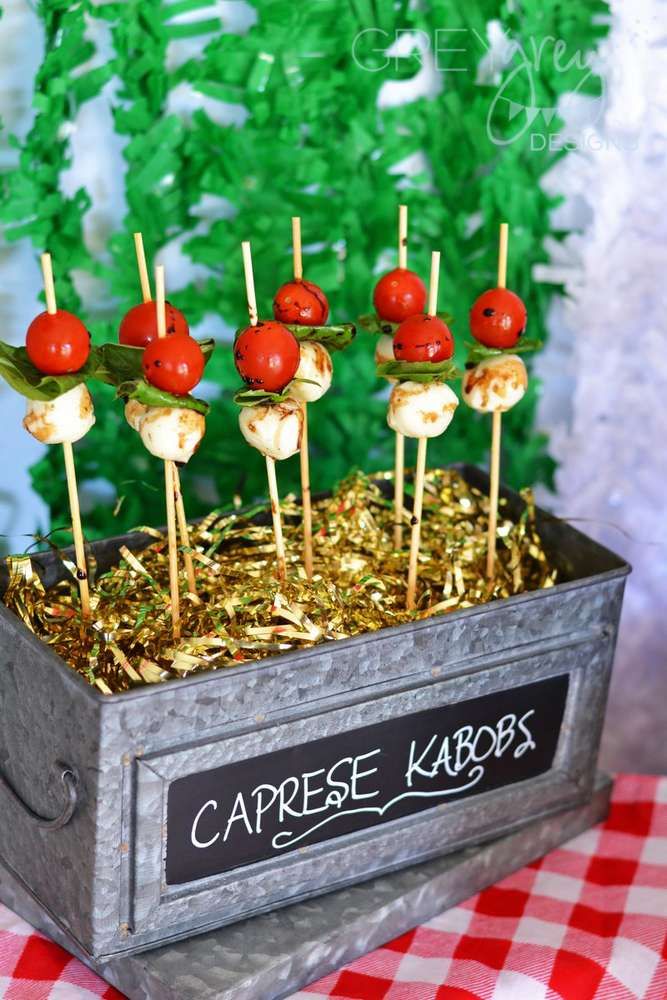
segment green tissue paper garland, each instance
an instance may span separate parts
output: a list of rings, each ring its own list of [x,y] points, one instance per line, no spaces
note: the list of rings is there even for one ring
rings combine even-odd
[[[229,33],[205,0],[128,0],[110,3],[43,1],[38,8],[45,32],[45,55],[35,81],[34,124],[24,140],[13,139],[18,163],[3,176],[0,215],[7,240],[29,238],[37,251],[48,248],[54,257],[60,307],[83,311],[97,343],[115,338],[121,314],[140,299],[131,233],[142,230],[150,261],[164,244],[180,238],[185,255],[209,275],[179,289],[177,273],[168,275],[172,299],[205,337],[209,318],[220,316],[232,331],[244,320],[246,309],[239,242],[251,238],[260,314],[269,315],[276,284],[291,277],[290,215],[303,217],[305,276],[327,290],[333,323],[351,320],[369,311],[373,286],[382,267],[394,266],[397,203],[406,202],[410,211],[409,266],[427,277],[431,249],[443,251],[439,304],[453,314],[458,364],[464,363],[468,310],[476,295],[495,282],[498,222],[505,218],[511,225],[509,284],[527,301],[531,336],[545,339],[544,321],[552,291],[531,281],[532,266],[545,259],[544,237],[553,233],[548,214],[556,202],[539,187],[542,177],[562,153],[530,149],[528,136],[504,146],[490,142],[486,121],[499,85],[512,73],[513,61],[487,85],[479,77],[488,23],[494,19],[527,50],[544,38],[562,39],[568,51],[591,52],[606,29],[607,5],[599,0],[532,0],[518,4],[485,0],[410,2],[257,0],[257,23],[241,36]],[[369,470],[392,467],[393,438],[386,424],[385,384],[375,377],[374,338],[360,331],[352,347],[336,357],[333,389],[311,409],[312,487],[327,489],[354,466]],[[112,497],[85,510],[85,528],[92,538],[160,520],[161,470],[123,420],[122,408],[103,386],[95,395],[97,425],[77,447],[77,470],[85,499],[87,483],[102,478],[110,482]],[[73,121],[80,106],[104,91],[112,105],[115,129],[124,139],[126,215],[103,256],[93,257],[83,244],[83,222],[91,201],[85,189],[68,198],[60,190],[60,178],[71,162],[65,123]],[[265,494],[265,463],[237,432],[238,411],[231,398],[238,385],[231,349],[220,347],[205,374],[212,406],[205,441],[182,477],[189,515],[194,516],[240,492],[247,499]],[[553,463],[533,423],[539,386],[533,378],[526,399],[505,417],[503,479],[516,486],[552,479]],[[398,59],[384,55],[398,31],[418,31],[454,51],[437,53],[443,86],[437,97],[378,111],[377,97],[384,82],[409,79],[421,69],[417,52]],[[445,435],[430,444],[429,462],[486,461],[490,422],[462,407]],[[249,115],[242,126],[220,126],[202,109],[185,118],[166,113],[169,92],[182,83],[207,99],[245,106]],[[67,508],[66,489],[55,448],[32,468],[34,483],[59,526]],[[561,73],[548,55],[532,71],[537,105],[549,107],[581,81],[576,69]],[[103,280],[115,305],[111,315],[81,304],[71,277],[75,269]],[[105,64],[87,69],[95,50],[85,28],[95,19],[108,23],[113,53]],[[198,40],[197,55],[173,67],[168,43],[183,39]],[[280,490],[298,489],[298,460],[280,463]],[[206,194],[221,200],[219,218],[203,223],[196,208]],[[429,168],[421,176],[406,175],[401,162],[422,150]],[[500,103],[491,123],[499,136],[517,130]],[[520,73],[505,93],[521,105],[529,100]],[[587,92],[599,94],[599,79],[590,76]],[[443,29],[465,29],[451,41]],[[558,131],[557,117],[546,131]]]

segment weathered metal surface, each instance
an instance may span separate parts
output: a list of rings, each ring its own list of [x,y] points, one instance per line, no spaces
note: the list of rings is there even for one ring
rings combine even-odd
[[[602,820],[607,814],[611,781],[598,774],[592,799],[586,804],[528,824],[516,832],[476,848],[470,848],[261,916],[141,955],[119,957],[106,964],[88,959],[7,872],[0,868],[0,899],[32,924],[89,963],[92,968],[132,1000],[278,1000],[446,910]]]
[[[541,513],[541,528],[546,544],[568,581],[553,588],[243,666],[106,698],[90,688],[0,604],[0,769],[16,794],[40,817],[58,817],[63,811],[62,760],[76,775],[79,801],[71,821],[57,831],[43,829],[0,787],[0,861],[24,883],[69,936],[91,955],[106,956],[143,949],[202,932],[508,832],[537,816],[586,802],[591,792],[627,566],[617,557],[562,522]],[[164,885],[165,805],[169,782],[178,776],[443,704],[449,704],[563,673],[571,676],[567,705],[554,767],[540,777],[461,800],[217,876],[175,887]],[[99,544],[100,560],[109,562],[120,544],[113,540]],[[466,477],[484,488],[485,476],[465,468]],[[43,568],[51,581],[58,566],[46,557]],[[507,493],[513,506],[521,500]]]

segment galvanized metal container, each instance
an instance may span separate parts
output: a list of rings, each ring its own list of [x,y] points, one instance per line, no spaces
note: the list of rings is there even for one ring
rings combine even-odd
[[[563,522],[538,511],[540,532],[564,580],[553,588],[239,667],[107,697],[86,684],[0,604],[0,861],[34,897],[78,949],[103,960],[177,940],[509,832],[535,818],[586,802],[591,795],[627,566],[622,560]],[[116,559],[121,539],[98,543],[95,553],[102,568]],[[479,470],[463,468],[467,481],[484,489],[488,480]],[[43,559],[45,580],[52,584],[59,571],[56,561]],[[298,784],[302,814],[283,790]],[[521,508],[521,498],[504,490],[511,507]],[[134,536],[131,546],[140,548],[148,539]]]

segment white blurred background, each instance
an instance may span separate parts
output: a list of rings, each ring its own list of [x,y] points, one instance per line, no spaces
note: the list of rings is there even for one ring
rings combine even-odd
[[[667,490],[667,215],[664,196],[667,180],[667,3],[662,0],[612,0],[613,26],[600,52],[600,70],[606,82],[606,101],[598,109],[577,95],[560,106],[575,150],[547,176],[548,189],[566,196],[553,221],[576,232],[563,244],[550,245],[551,264],[535,271],[535,281],[565,284],[566,297],[555,301],[549,318],[550,340],[537,365],[545,387],[538,421],[551,437],[551,452],[560,464],[556,496],[540,496],[542,502],[630,560],[635,567],[628,588],[603,748],[603,764],[614,769],[667,772],[667,536],[664,495]],[[123,167],[120,140],[112,134],[107,92],[84,106],[72,128],[73,164],[62,184],[70,192],[85,184],[93,199],[84,234],[92,249],[99,250],[123,215]],[[5,0],[0,25],[0,115],[5,126],[0,141],[0,163],[11,164],[14,153],[7,145],[7,133],[25,134],[31,123],[31,83],[42,56],[39,20],[28,0]],[[43,506],[30,487],[28,468],[40,455],[40,446],[20,428],[25,402],[0,382],[2,479],[0,487],[0,534],[9,549],[24,549],[27,535],[47,521]],[[19,343],[38,306],[40,278],[33,251],[25,242],[14,246],[0,242],[0,314],[3,339]],[[446,85],[426,57],[424,68],[413,82],[385,85],[382,103],[403,102]],[[216,11],[240,31],[253,22],[255,12],[243,2],[217,2]],[[172,93],[171,110],[186,113],[202,98],[191,92]],[[185,285],[190,264],[182,257],[170,269]],[[96,26],[94,39],[104,53],[108,41],[103,26]],[[177,42],[171,57],[183,57],[176,49],[197,43]]]

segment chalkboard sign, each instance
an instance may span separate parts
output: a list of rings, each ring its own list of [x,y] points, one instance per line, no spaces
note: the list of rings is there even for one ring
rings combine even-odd
[[[563,675],[466,701],[415,713],[180,778],[168,790],[166,880],[171,886],[207,877],[438,806],[536,776],[550,769],[556,749],[568,691],[568,676]]]

